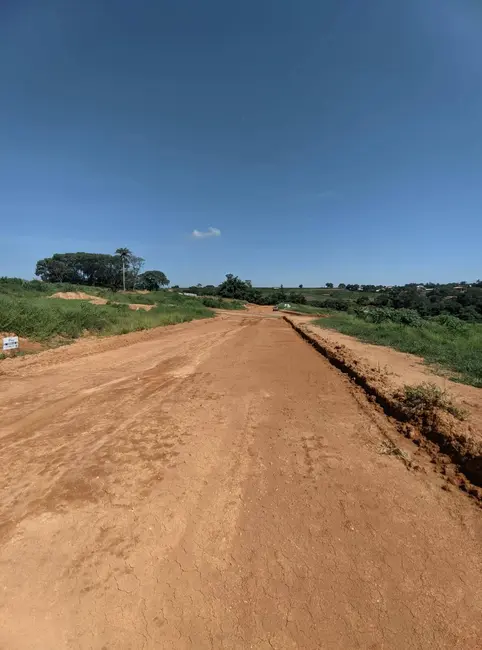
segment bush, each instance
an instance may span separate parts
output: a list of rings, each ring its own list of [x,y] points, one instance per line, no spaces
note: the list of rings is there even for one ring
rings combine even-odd
[[[452,399],[447,392],[443,390],[433,383],[424,383],[413,386],[408,385],[404,386],[403,391],[397,395],[398,401],[414,415],[420,417],[431,415],[438,409],[444,410],[451,414],[459,420],[465,419],[466,415],[464,411],[453,403]]]

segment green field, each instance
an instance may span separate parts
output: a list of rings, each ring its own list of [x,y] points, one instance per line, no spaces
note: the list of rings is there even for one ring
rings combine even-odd
[[[315,307],[308,305],[299,304],[295,303],[289,303],[290,307],[289,306],[289,311],[295,311],[300,313],[314,316],[323,314],[328,312],[321,308]],[[280,311],[286,311],[284,306],[288,303],[279,303],[278,307]]]
[[[54,339],[58,342],[67,342],[86,333],[103,335],[122,334],[164,325],[174,324],[213,316],[214,312],[203,305],[199,299],[184,296],[164,290],[144,294],[138,293],[115,293],[105,289],[73,285],[52,284],[36,282],[18,282],[0,279],[0,331],[39,341],[48,341]],[[59,291],[80,291],[112,301],[105,305],[95,305],[85,300],[67,300],[48,297]],[[136,311],[129,309],[128,303],[156,305],[149,311]]]
[[[365,296],[371,299],[378,295],[378,293],[357,291],[348,291],[344,289],[328,288],[311,288],[305,287],[301,289],[297,287],[292,288],[282,287],[287,294],[294,293],[302,294],[308,301],[321,301],[327,298],[334,298],[344,300],[349,300],[354,301],[361,296]],[[275,291],[279,291],[279,287],[275,288],[271,287],[255,287],[264,295],[270,295]]]
[[[454,373],[453,379],[482,388],[482,323],[467,323],[452,317],[440,317],[428,320],[422,320],[415,326],[388,321],[373,323],[353,314],[337,313],[314,322],[320,327],[333,329],[367,342],[391,347],[398,350],[420,356],[429,364],[433,364],[443,372]]]

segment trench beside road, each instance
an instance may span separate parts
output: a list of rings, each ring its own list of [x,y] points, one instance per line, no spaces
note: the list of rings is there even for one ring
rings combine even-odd
[[[379,453],[386,435],[398,435],[349,382],[282,320],[241,313],[149,332],[78,344],[33,357],[4,362],[0,369],[1,489],[0,512],[0,647],[10,650],[45,649],[243,649],[277,650],[426,649],[474,650],[482,645],[481,511],[462,493],[444,491],[436,474],[409,471],[397,457]]]

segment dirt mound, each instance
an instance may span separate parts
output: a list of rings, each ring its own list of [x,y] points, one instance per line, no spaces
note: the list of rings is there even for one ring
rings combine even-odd
[[[58,298],[68,300],[87,300],[93,304],[102,305],[106,304],[108,301],[105,299],[97,296],[93,296],[88,294],[84,292],[58,292],[49,297],[52,298]]]
[[[128,304],[129,309],[137,311],[140,310],[148,311],[152,309],[155,305],[147,304],[139,304],[132,303]],[[121,303],[116,303],[119,304]]]
[[[49,297],[54,298],[58,298],[68,300],[88,300],[91,304],[102,305],[107,304],[107,300],[98,296],[93,296],[80,291],[78,292],[58,292]],[[146,304],[141,304],[129,303],[128,306],[130,310],[136,311],[140,310],[149,311],[156,305]],[[111,304],[127,304],[125,303],[115,302]]]

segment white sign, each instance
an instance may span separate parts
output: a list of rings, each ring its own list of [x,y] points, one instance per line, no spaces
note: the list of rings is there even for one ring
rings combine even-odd
[[[18,336],[9,336],[11,337],[7,337],[3,338],[3,350],[5,351],[7,350],[18,349],[19,345],[19,341]]]

